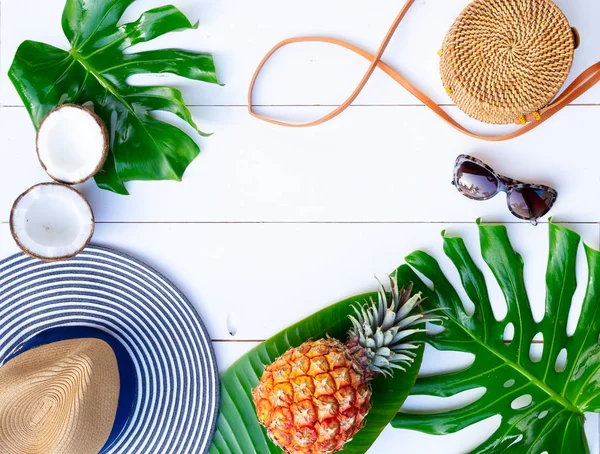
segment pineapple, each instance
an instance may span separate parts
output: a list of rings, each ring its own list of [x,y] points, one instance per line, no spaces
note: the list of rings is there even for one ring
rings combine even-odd
[[[354,308],[356,316],[350,316],[352,326],[346,344],[331,338],[308,341],[296,348],[291,348],[273,363],[266,367],[257,387],[253,390],[252,395],[259,423],[266,427],[269,436],[275,444],[289,454],[327,454],[342,450],[361,428],[370,409],[371,389],[370,381],[378,374],[391,376],[394,369],[406,371],[416,355],[414,351],[419,348],[419,342],[410,339],[413,334],[424,331],[423,325],[427,322],[441,320],[427,313],[412,313],[422,301],[420,292],[411,297],[412,287],[405,290],[399,290],[396,277],[390,277],[391,290],[388,297],[385,287],[380,283],[377,303],[372,300],[366,307]]]

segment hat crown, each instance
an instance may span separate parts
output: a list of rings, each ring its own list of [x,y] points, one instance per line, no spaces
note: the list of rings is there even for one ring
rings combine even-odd
[[[0,369],[0,451],[4,454],[42,454],[59,453],[96,454],[102,449],[110,434],[117,410],[120,384],[117,360],[111,347],[101,339],[73,339],[49,344],[27,351],[12,359]]]
[[[38,377],[28,375],[29,387],[21,389],[24,393],[15,392],[14,407],[19,408],[26,408],[31,412],[26,416],[32,431],[44,431],[44,426],[56,427],[65,413],[72,411],[77,412],[77,408],[70,408],[72,404],[83,400],[83,396],[91,381],[93,360],[84,352],[74,352],[71,356],[53,365],[51,369],[40,371]]]

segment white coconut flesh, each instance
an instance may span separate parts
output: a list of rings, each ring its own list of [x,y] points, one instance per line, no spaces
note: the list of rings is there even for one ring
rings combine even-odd
[[[100,118],[85,108],[74,105],[63,105],[49,113],[40,125],[37,135],[37,148],[40,161],[45,170],[54,180],[69,184],[81,183],[93,177],[101,168],[105,162],[108,149],[108,135],[105,127]]]
[[[94,217],[89,204],[80,193],[68,186],[52,183],[36,185],[18,198],[13,207],[10,222],[11,230],[17,243],[23,251],[32,256],[45,260],[61,260],[73,257],[87,246],[93,234],[94,228]]]

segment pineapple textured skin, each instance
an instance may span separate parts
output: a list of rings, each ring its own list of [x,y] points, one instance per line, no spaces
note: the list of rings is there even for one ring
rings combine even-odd
[[[370,409],[371,390],[369,382],[373,374],[362,369],[359,359],[340,341],[328,338],[315,341],[309,341],[296,348],[291,348],[277,360],[267,367],[258,385],[253,391],[253,398],[259,421],[267,430],[269,436],[275,444],[289,454],[328,454],[341,450],[363,426],[364,420]]]
[[[306,342],[297,348],[291,348],[273,363],[265,367],[264,373],[252,395],[259,423],[266,427],[271,440],[289,454],[329,454],[342,450],[345,444],[351,440],[362,427],[369,411],[372,392],[370,381],[376,375],[392,376],[394,371],[405,372],[414,362],[417,349],[422,348],[422,341],[414,340],[414,335],[426,332],[424,325],[428,322],[441,322],[443,318],[418,309],[422,299],[420,292],[411,296],[412,286],[400,290],[396,276],[390,276],[390,289],[389,294],[381,282],[378,294],[378,301],[371,299],[361,306],[353,305],[354,315],[349,316],[352,327],[348,333],[348,341],[344,344],[335,339],[329,338]]]

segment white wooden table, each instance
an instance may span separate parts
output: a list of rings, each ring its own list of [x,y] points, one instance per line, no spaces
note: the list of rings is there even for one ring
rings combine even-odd
[[[594,248],[600,244],[600,157],[598,141],[600,126],[600,85],[575,104],[531,134],[508,143],[488,144],[459,135],[381,73],[376,74],[355,105],[339,118],[323,126],[306,130],[290,130],[260,123],[247,115],[246,89],[256,65],[269,48],[283,38],[305,34],[322,34],[345,38],[374,52],[403,1],[324,0],[175,0],[175,4],[193,19],[200,19],[200,29],[163,37],[139,49],[170,46],[213,52],[224,87],[209,86],[173,77],[136,77],[134,83],[167,83],[181,87],[201,129],[216,133],[201,142],[203,153],[190,167],[182,183],[129,183],[130,197],[121,197],[97,189],[92,182],[81,187],[93,206],[98,222],[95,242],[131,253],[167,274],[195,304],[211,332],[222,370],[261,340],[322,307],[352,295],[376,289],[373,275],[391,271],[412,251],[421,247],[441,258],[441,229],[464,236],[469,246],[477,252],[476,218],[508,222],[515,247],[523,254],[534,313],[542,317],[548,229],[515,222],[507,210],[504,196],[479,204],[460,196],[450,184],[454,160],[459,153],[476,154],[501,172],[522,180],[552,184],[561,194],[552,213],[557,221],[567,221]],[[18,44],[28,38],[68,48],[59,23],[65,0],[0,0],[0,257],[17,252],[7,225],[9,210],[16,196],[33,184],[48,180],[35,156],[33,127],[23,106],[6,75]],[[290,120],[315,119],[343,101],[366,70],[366,62],[341,50],[324,45],[302,44],[279,53],[265,71],[256,93],[261,112]],[[452,106],[439,81],[437,53],[444,35],[468,0],[417,0],[384,57],[465,124],[481,132],[500,132],[507,128],[491,128],[471,121]],[[435,437],[388,428],[369,452],[395,452],[400,444],[405,452],[466,453],[497,428],[498,420],[492,418],[453,436]],[[577,54],[571,79],[600,58],[599,2],[595,0],[558,0],[560,6],[582,35],[582,44]],[[463,355],[441,354],[428,349],[423,372],[457,367],[469,360]],[[126,12],[126,21],[136,19],[142,11],[163,4],[165,0],[139,0]],[[456,401],[408,399],[407,406],[414,408],[457,405]],[[592,416],[587,427],[594,454],[598,452],[598,418]],[[496,284],[491,284],[497,313],[502,315],[504,301]],[[457,275],[442,258],[443,267],[457,284]],[[585,280],[585,263],[581,256],[580,283]],[[462,401],[475,398],[479,390],[460,397]],[[494,281],[488,269],[484,267],[489,284]]]

